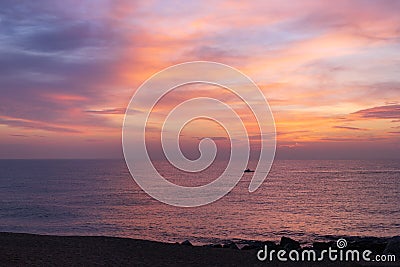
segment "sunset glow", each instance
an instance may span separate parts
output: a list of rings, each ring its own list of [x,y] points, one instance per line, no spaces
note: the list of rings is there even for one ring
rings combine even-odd
[[[152,75],[166,67],[187,61],[206,60],[228,64],[249,76],[260,88],[269,102],[274,115],[277,131],[277,158],[293,159],[400,158],[400,31],[399,1],[289,1],[285,5],[278,1],[262,1],[250,3],[202,1],[168,3],[163,1],[77,1],[30,1],[21,6],[8,0],[0,2],[0,158],[121,158],[121,129],[125,110],[135,90]],[[258,134],[254,118],[239,99],[222,88],[202,86],[186,86],[172,93],[158,104],[151,119],[155,128],[173,107],[188,98],[204,96],[217,98],[240,110],[250,136]],[[197,144],[202,137],[212,137],[223,144],[223,131],[215,125],[206,128],[207,122],[198,121],[183,131],[183,141],[190,147]]]

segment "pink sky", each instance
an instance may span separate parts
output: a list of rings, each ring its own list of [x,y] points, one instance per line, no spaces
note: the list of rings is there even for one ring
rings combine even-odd
[[[400,1],[250,1],[246,3],[214,1],[144,1],[136,3],[132,1],[33,1],[17,4],[10,0],[0,2],[0,158],[110,158],[121,157],[121,132],[124,110],[137,87],[153,74],[170,65],[195,60],[217,61],[237,68],[253,79],[267,98],[274,114],[278,135],[277,158],[345,159],[350,158],[400,158],[400,28]],[[237,100],[222,90],[214,88],[202,90],[189,87],[167,97],[158,108],[160,116],[186,97],[205,95],[222,98],[227,104],[235,104]],[[206,127],[201,122],[186,129],[185,141],[189,147],[197,145],[199,137],[222,137],[219,127]],[[247,122],[251,136],[253,130],[250,117]]]

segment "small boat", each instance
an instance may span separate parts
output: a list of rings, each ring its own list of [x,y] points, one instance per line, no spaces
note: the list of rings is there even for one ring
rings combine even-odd
[[[250,170],[248,167],[247,169],[243,171],[246,173],[250,173],[255,171],[254,170]]]

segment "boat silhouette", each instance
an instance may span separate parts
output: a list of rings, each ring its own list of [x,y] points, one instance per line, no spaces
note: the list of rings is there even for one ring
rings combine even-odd
[[[248,167],[247,169],[243,171],[246,173],[254,172],[254,170],[250,170]]]

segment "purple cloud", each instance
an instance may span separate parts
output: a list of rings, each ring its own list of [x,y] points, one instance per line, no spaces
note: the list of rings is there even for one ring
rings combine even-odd
[[[6,126],[25,128],[42,130],[54,132],[76,133],[80,133],[81,132],[77,130],[64,127],[56,126],[43,123],[35,121],[26,121],[22,120],[10,119],[0,118],[0,125],[8,125]]]
[[[355,127],[345,126],[333,126],[332,128],[341,129],[350,130],[361,131],[365,131],[369,129]]]
[[[104,115],[111,114],[125,114],[126,108],[114,108],[110,109],[94,110],[88,110],[85,112],[96,114],[100,114]]]
[[[92,125],[110,127],[110,121],[106,118],[84,112],[92,106],[106,105],[110,101],[108,93],[110,89],[116,86],[115,81],[118,75],[119,54],[127,45],[125,41],[126,36],[106,17],[90,17],[92,13],[81,14],[87,7],[85,3],[79,6],[80,11],[65,9],[65,3],[50,1],[32,1],[17,5],[12,1],[6,0],[0,2],[0,114],[8,119],[1,122],[5,124],[59,131],[65,131],[77,125],[90,126]],[[75,100],[59,97],[67,95],[73,95],[81,99]],[[57,128],[46,124],[62,125],[66,127]],[[100,2],[97,7],[102,7]],[[33,124],[29,121],[38,122]]]
[[[362,118],[366,118],[385,119],[396,119],[400,118],[400,105],[388,105],[386,106],[380,106],[362,110],[352,113],[352,115],[354,115],[358,116]]]

